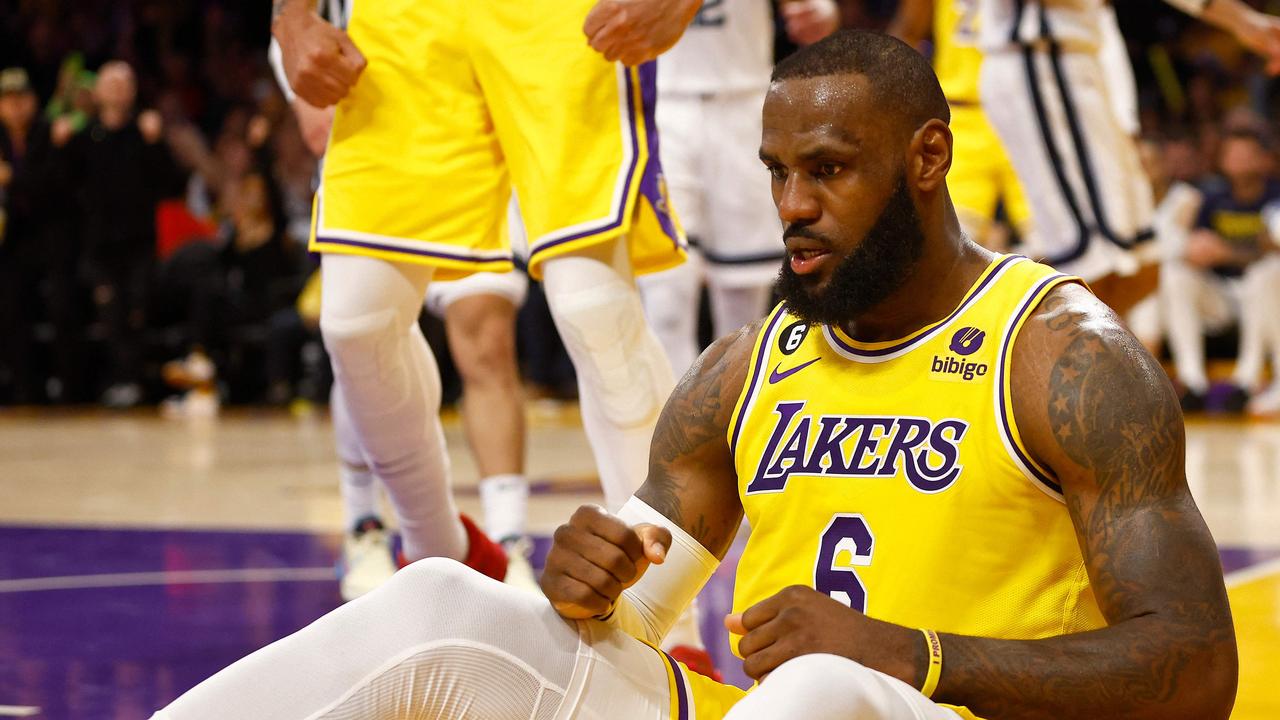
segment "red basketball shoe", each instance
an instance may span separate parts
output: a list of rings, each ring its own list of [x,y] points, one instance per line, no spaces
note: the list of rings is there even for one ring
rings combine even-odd
[[[468,541],[468,550],[466,556],[462,562],[478,572],[501,582],[505,578],[508,562],[506,553],[500,544],[492,540],[465,514],[460,513],[459,517],[465,529]],[[397,553],[398,566],[402,568],[409,564],[402,551]]]

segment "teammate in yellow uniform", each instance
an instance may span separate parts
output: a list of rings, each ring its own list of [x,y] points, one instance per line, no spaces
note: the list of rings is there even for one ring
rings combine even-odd
[[[504,573],[503,552],[457,511],[452,499],[438,411],[441,391],[438,369],[416,323],[429,282],[512,268],[505,224],[507,205],[514,189],[529,240],[529,271],[543,281],[549,305],[578,374],[583,419],[608,502],[618,507],[643,481],[645,453],[661,404],[674,383],[668,363],[646,323],[632,276],[676,265],[684,259],[683,238],[667,203],[653,123],[655,66],[650,61],[675,41],[697,10],[698,0],[479,0],[382,0],[349,4],[343,30],[320,20],[309,0],[274,0],[273,32],[279,41],[285,73],[296,95],[319,108],[337,104],[314,205],[311,249],[323,254],[321,330],[362,456],[388,490],[402,536],[405,561],[435,556],[456,558],[495,577]]]
[[[1074,279],[1023,258],[986,252],[961,233],[946,187],[952,148],[946,101],[927,63],[910,47],[883,34],[841,31],[780,63],[764,105],[761,156],[769,171],[788,256],[777,285],[784,302],[766,319],[712,345],[671,396],[654,435],[648,481],[616,515],[586,505],[557,530],[541,584],[551,606],[444,560],[418,562],[374,593],[224,671],[160,714],[167,720],[237,717],[585,718],[595,720],[953,720],[979,717],[1226,718],[1235,693],[1236,645],[1216,550],[1186,486],[1181,413],[1163,371],[1111,313]],[[753,534],[741,558],[734,613],[726,618],[747,674],[761,683],[748,692],[693,675],[652,647],[716,569],[746,513]],[[398,631],[367,635],[388,616]]]
[[[902,0],[890,31],[917,47],[931,32],[933,44],[933,66],[951,109],[951,126],[955,140],[949,186],[961,225],[970,236],[985,247],[996,247],[1005,243],[993,226],[998,205],[1002,203],[1006,217],[1015,230],[1025,230],[1029,215],[1029,209],[1021,187],[1003,146],[982,110],[979,89],[981,53],[977,46],[978,0]]]

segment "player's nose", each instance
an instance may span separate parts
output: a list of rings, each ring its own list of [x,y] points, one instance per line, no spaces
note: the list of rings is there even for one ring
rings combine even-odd
[[[791,173],[787,178],[780,192],[777,203],[779,218],[786,225],[797,223],[806,224],[815,220],[821,215],[821,207],[812,191],[810,183],[805,179],[801,173]]]

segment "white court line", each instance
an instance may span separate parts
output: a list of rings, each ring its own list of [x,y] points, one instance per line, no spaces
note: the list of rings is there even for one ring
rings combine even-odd
[[[0,705],[0,716],[9,717],[27,717],[36,715],[40,712],[40,708],[33,706],[22,706]]]
[[[10,593],[92,588],[104,588],[180,584],[202,584],[264,582],[302,582],[335,581],[335,572],[332,566],[325,567],[289,568],[230,569],[100,574],[27,578],[0,580],[0,594]]]
[[[1276,573],[1280,573],[1280,557],[1268,561],[1225,574],[1225,584],[1228,589],[1234,588]]]

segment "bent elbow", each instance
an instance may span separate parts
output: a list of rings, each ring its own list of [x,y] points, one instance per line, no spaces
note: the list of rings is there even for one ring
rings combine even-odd
[[[1234,637],[1229,641],[1219,644],[1211,651],[1210,657],[1206,658],[1204,673],[1195,685],[1195,689],[1197,711],[1186,717],[1224,719],[1230,718],[1237,691],[1239,667],[1237,649]]]

